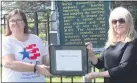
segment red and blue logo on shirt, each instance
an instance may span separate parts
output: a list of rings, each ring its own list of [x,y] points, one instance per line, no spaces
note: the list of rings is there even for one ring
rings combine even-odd
[[[23,56],[22,60],[26,58],[27,58],[31,60],[35,60],[39,57],[40,57],[39,49],[36,47],[36,44],[33,44],[29,45],[27,47],[23,48],[23,51],[19,53],[23,54]]]

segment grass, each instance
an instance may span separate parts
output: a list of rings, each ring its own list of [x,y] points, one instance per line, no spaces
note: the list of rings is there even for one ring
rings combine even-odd
[[[83,82],[83,77],[81,76],[76,76],[72,77],[68,76],[62,76],[62,78],[61,80],[61,76],[53,76],[51,79],[51,81],[50,80],[50,78],[48,77],[46,78],[46,82],[71,82],[73,81],[74,82]],[[93,81],[98,82],[104,82],[104,79],[102,78],[96,78],[94,81],[94,79],[90,81],[95,82]],[[97,69],[94,70],[97,72],[99,72],[99,70]],[[72,78],[73,78],[73,79],[72,80]]]
[[[62,77],[62,79],[61,81],[61,77],[52,77],[52,82],[62,82],[60,81],[65,82],[73,82],[71,81],[76,82],[83,82],[83,77],[81,76],[77,76],[73,77],[73,79],[72,81],[72,77]],[[96,78],[95,81],[98,82],[103,82],[104,81],[103,78]],[[46,82],[51,82],[49,78],[46,78]],[[94,79],[91,81],[94,82]]]
[[[53,76],[51,79],[51,81],[49,77],[46,78],[46,82],[73,82],[71,81],[76,82],[83,82],[83,77],[81,76],[73,76],[75,77],[67,76],[62,76],[62,78],[61,80],[61,76]],[[104,82],[103,78],[97,78],[94,80],[93,78],[92,82],[95,82],[93,81],[98,82]],[[99,70],[97,69],[94,70],[97,72],[99,72]],[[1,72],[0,70],[0,75],[1,73]],[[1,67],[0,69],[1,70]],[[0,76],[0,78],[1,78],[1,77]],[[72,78],[73,78],[73,79],[72,80]]]

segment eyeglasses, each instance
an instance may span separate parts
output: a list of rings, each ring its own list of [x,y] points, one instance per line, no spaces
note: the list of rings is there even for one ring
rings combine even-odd
[[[125,19],[123,18],[121,18],[117,20],[115,19],[112,20],[112,24],[116,24],[118,21],[120,24],[124,24],[125,23]]]
[[[22,23],[23,19],[18,19],[14,20],[9,20],[9,22],[13,24],[18,23],[18,24]]]

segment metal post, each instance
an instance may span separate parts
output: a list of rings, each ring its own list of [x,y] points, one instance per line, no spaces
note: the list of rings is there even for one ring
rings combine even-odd
[[[38,25],[38,17],[37,12],[34,12],[34,34],[38,35],[39,34]]]

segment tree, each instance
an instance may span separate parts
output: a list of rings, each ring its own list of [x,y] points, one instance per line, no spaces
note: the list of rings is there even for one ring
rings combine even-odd
[[[50,9],[51,4],[50,1],[2,1],[2,10],[10,11],[17,8],[24,10],[26,12],[31,12],[40,11],[44,11],[48,9]]]
[[[37,32],[35,31],[37,27],[39,30],[39,34],[42,35],[41,37],[43,37],[44,34],[47,38],[47,35],[47,31],[49,27],[47,26],[48,24],[47,20],[49,16],[48,16],[50,11],[49,11],[51,7],[51,2],[49,1],[2,1],[2,11],[6,11],[8,12],[14,9],[17,9],[18,8],[24,11],[25,13],[26,11],[26,15],[28,20],[28,25],[30,29],[29,31],[32,33]],[[38,27],[34,26],[35,25],[34,22],[36,21],[38,25]],[[42,38],[42,39],[46,39],[46,38]],[[37,16],[36,14],[37,12]]]

